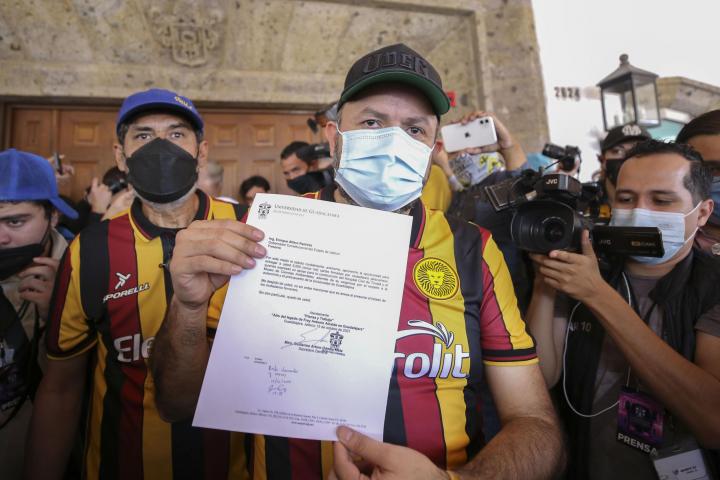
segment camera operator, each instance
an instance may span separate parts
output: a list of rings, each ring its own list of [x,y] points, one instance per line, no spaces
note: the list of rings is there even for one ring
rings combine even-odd
[[[288,182],[288,186],[300,194],[308,193],[318,191],[328,185],[332,184],[334,180],[334,171],[332,167],[332,160],[328,143],[320,143],[318,144],[312,144],[299,148],[296,153],[297,157],[309,166],[308,171],[303,175]],[[322,169],[320,165],[325,165]]]
[[[716,206],[720,203],[720,110],[713,110],[699,116],[684,126],[677,136],[677,142],[688,144],[701,154],[705,163],[713,173],[713,181],[711,189],[711,197]],[[715,256],[720,256],[720,207],[716,207],[705,225],[700,229],[695,238],[696,246]]]
[[[600,218],[608,218],[610,215],[611,203],[614,197],[616,183],[619,170],[626,155],[637,143],[652,138],[646,129],[636,124],[628,124],[611,129],[601,143],[601,153],[597,156],[601,166],[600,173],[600,181],[602,185],[604,194],[601,200],[602,207],[600,213]]]
[[[281,165],[288,187],[300,195],[317,191],[333,182],[333,172],[331,168],[318,169],[319,163],[330,156],[328,144],[310,144],[299,141],[294,141],[284,148],[281,154]]]
[[[103,176],[102,182],[98,182],[94,177],[86,198],[91,210],[88,219],[88,223],[95,223],[105,219],[111,218],[130,207],[135,197],[134,192],[127,182],[127,174],[115,166],[107,170]]]
[[[134,198],[134,192],[129,188],[125,172],[120,171],[117,167],[112,167],[105,172],[100,182],[95,176],[86,191],[85,197],[75,205],[79,218],[72,220],[62,216],[61,224],[75,235],[89,225],[99,222],[104,219],[111,218],[117,214],[129,208]]]
[[[450,155],[450,162],[457,161],[458,157],[465,155],[473,156],[474,163],[481,165],[473,180],[473,184],[462,185],[449,166],[443,170],[453,175],[448,176],[450,183],[456,191],[447,212],[449,217],[470,221],[490,231],[504,256],[512,278],[521,311],[525,311],[529,300],[530,288],[526,266],[520,253],[512,241],[509,228],[511,217],[511,212],[496,212],[489,202],[485,191],[486,187],[517,176],[528,163],[523,148],[514,139],[508,128],[492,113],[481,111],[476,111],[462,118],[459,123],[466,124],[477,118],[489,116],[493,118],[498,140],[497,143],[477,148],[463,150]],[[504,159],[505,169],[491,157],[483,158],[476,157],[498,151]]]
[[[543,374],[549,387],[560,382],[560,401],[570,439],[569,479],[656,479],[650,452],[665,454],[664,448],[692,444],[694,438],[702,448],[720,447],[720,289],[720,262],[692,246],[696,231],[706,223],[714,207],[710,195],[710,175],[698,154],[686,145],[648,140],[632,148],[618,175],[611,226],[657,226],[662,230],[663,257],[630,257],[608,275],[602,275],[587,232],[583,232],[581,253],[554,250],[547,255],[531,254],[538,267],[532,301],[526,317],[537,343]],[[625,411],[631,405],[644,419]],[[651,436],[641,432],[648,424],[653,426]],[[698,455],[697,446],[685,448]]]

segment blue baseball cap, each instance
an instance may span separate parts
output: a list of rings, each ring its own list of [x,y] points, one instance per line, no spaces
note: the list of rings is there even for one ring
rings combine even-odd
[[[195,128],[202,131],[204,127],[204,123],[193,103],[190,99],[168,90],[154,88],[148,90],[132,94],[124,100],[119,112],[116,123],[116,132],[118,131],[121,124],[137,114],[153,110],[170,111],[174,112],[182,116],[191,122]]]
[[[47,200],[58,210],[69,218],[77,219],[78,213],[59,197],[54,170],[46,159],[35,154],[24,152],[11,148],[0,153],[0,202],[42,201]]]

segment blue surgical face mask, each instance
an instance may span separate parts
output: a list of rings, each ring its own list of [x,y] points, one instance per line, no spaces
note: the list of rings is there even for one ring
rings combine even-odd
[[[675,212],[663,212],[638,208],[632,209],[613,209],[610,225],[615,226],[646,227],[656,227],[661,230],[664,253],[662,257],[631,256],[631,258],[638,262],[653,265],[662,264],[673,258],[684,245],[693,239],[697,228],[686,240],[685,235],[685,218],[693,213],[701,205],[699,204],[686,214]]]
[[[360,206],[387,211],[396,211],[421,196],[424,178],[430,159],[432,148],[412,138],[399,126],[380,129],[367,129],[339,132],[342,137],[342,151],[336,173],[335,180],[350,197]]]
[[[716,177],[713,181],[711,189],[711,197],[714,203],[714,208],[712,213],[708,221],[711,225],[716,226],[720,226],[720,177]]]

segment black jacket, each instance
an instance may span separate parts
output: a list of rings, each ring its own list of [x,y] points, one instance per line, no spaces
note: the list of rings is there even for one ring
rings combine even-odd
[[[699,318],[720,302],[720,261],[697,249],[694,250],[669,273],[661,278],[649,295],[663,313],[662,339],[690,362],[694,360],[696,342],[694,326]],[[571,330],[568,339],[566,373],[568,395],[573,405],[581,411],[591,411],[594,387],[605,331],[601,324],[585,306],[581,305],[574,314],[573,323],[590,322],[593,328]],[[568,433],[569,454],[568,479],[588,479],[588,452],[590,437],[590,419],[582,418],[572,413],[561,393],[560,397],[560,408]],[[610,284],[617,289],[621,281],[621,270],[617,270],[606,275]],[[714,460],[717,468],[717,456]]]

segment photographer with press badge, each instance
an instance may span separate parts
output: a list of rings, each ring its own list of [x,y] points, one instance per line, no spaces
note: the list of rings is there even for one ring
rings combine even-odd
[[[627,231],[660,229],[663,247],[651,256],[630,255],[602,275],[593,245],[603,245],[584,231],[575,251],[533,249],[531,257],[537,265],[533,296],[526,319],[537,342],[541,368],[549,388],[557,385],[561,410],[568,432],[570,449],[568,479],[648,479],[665,478],[674,471],[693,472],[693,478],[718,478],[705,449],[720,448],[720,289],[720,262],[692,246],[696,231],[706,223],[714,208],[710,197],[711,175],[698,154],[688,146],[647,140],[632,148],[619,171],[610,228],[623,227]],[[634,248],[640,239],[625,244]]]

